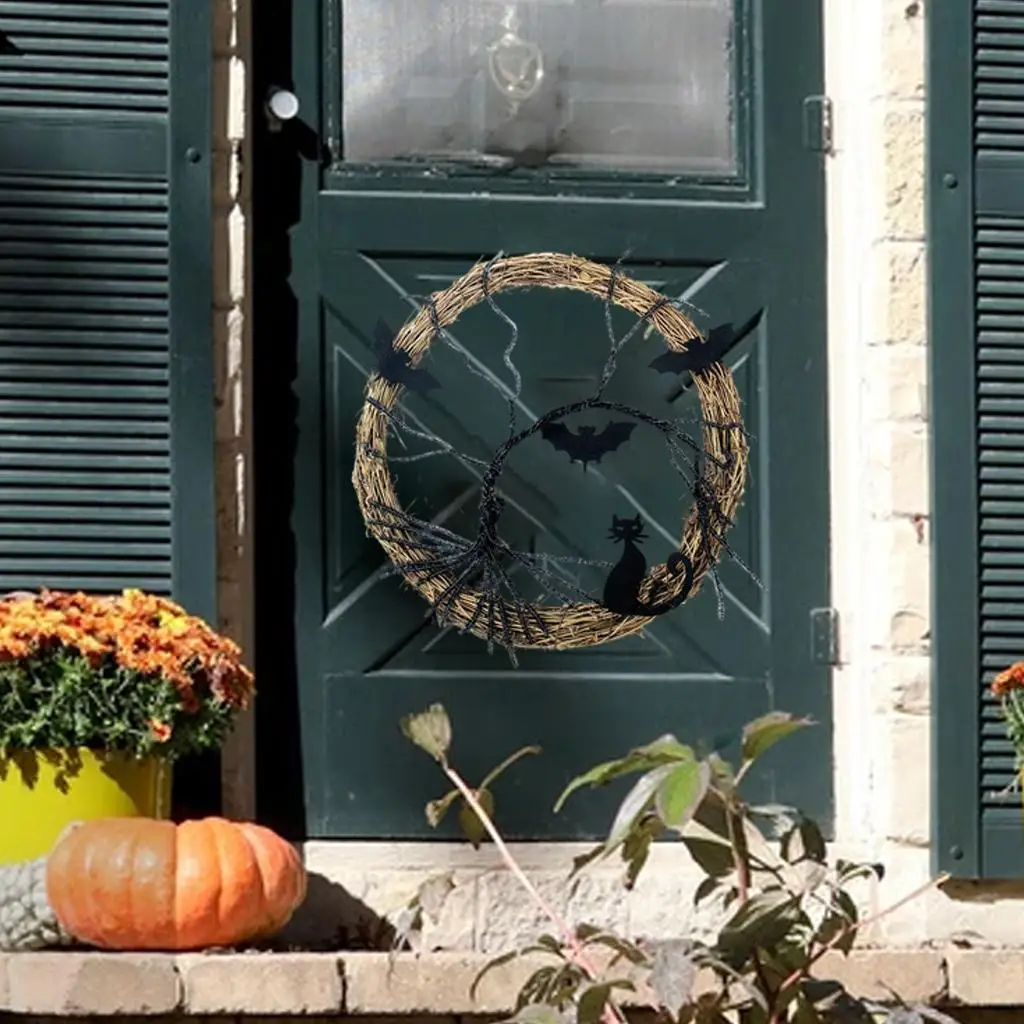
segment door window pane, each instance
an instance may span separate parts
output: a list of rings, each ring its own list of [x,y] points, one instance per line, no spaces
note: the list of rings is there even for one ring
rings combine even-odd
[[[725,174],[736,170],[734,134],[733,0],[522,0],[518,4],[486,0],[342,0],[344,150],[347,161],[368,162],[409,158],[435,158],[529,165],[575,165],[607,168]]]

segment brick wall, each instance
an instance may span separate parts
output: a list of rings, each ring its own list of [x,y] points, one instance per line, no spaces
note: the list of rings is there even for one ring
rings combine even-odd
[[[214,118],[213,163],[215,285],[216,417],[218,580],[218,609],[221,628],[247,649],[251,649],[252,608],[251,601],[250,525],[246,514],[250,489],[248,454],[250,437],[250,324],[247,288],[250,243],[246,228],[251,215],[246,124],[248,112],[247,65],[250,48],[250,0],[212,0],[214,15]],[[251,716],[243,718],[224,753],[224,813],[244,817],[253,816],[253,741]]]

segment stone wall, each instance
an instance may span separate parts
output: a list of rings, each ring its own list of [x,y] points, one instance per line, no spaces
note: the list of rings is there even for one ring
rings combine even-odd
[[[0,1017],[37,1020],[115,1018],[176,1020],[349,1019],[466,1024],[502,1019],[510,1013],[522,982],[546,959],[526,958],[490,970],[475,990],[471,986],[486,961],[480,955],[441,953],[429,956],[373,954],[257,953],[142,954],[63,951],[57,952],[0,954]],[[827,954],[813,970],[816,977],[837,980],[861,998],[884,1001],[897,984],[909,1004],[940,1006],[965,1024],[1019,1020],[1024,990],[1021,954],[992,955],[957,951],[879,951]],[[649,992],[641,981],[635,992],[622,993],[621,1003],[635,1024],[654,1024]],[[714,980],[700,971],[693,987],[696,994],[714,990]]]
[[[835,103],[836,151],[828,158],[830,431],[832,471],[834,603],[841,613],[841,668],[834,674],[835,764],[808,767],[835,773],[837,846],[851,856],[883,860],[888,878],[864,900],[875,908],[893,901],[929,878],[930,801],[928,404],[926,390],[926,297],[924,225],[924,6],[921,0],[826,0],[827,91]],[[245,160],[247,0],[217,0],[217,301],[221,623],[246,645],[251,631],[246,457],[248,450],[247,194]],[[536,931],[542,922],[490,852],[443,844],[309,843],[305,849],[310,867],[324,876],[314,915],[297,924],[306,939],[366,925],[361,919],[397,913],[424,879],[451,870],[454,884],[436,922],[427,925],[428,946],[491,951]],[[695,874],[681,850],[658,850],[640,887],[626,900],[613,871],[596,872],[570,895],[563,882],[574,847],[533,844],[518,850],[541,887],[570,916],[657,937],[701,924],[686,921]],[[978,945],[1024,945],[1024,887],[959,886],[935,893],[883,920],[862,938],[867,943],[904,947],[959,939]],[[248,814],[252,805],[252,737],[246,722],[224,757],[227,806],[230,813]]]

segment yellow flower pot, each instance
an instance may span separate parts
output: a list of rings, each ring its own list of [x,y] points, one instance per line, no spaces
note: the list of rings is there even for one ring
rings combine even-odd
[[[110,817],[140,817],[169,818],[172,767],[161,758],[136,759],[130,755],[80,748],[21,750],[0,761],[0,866],[46,855],[64,828],[73,821]]]

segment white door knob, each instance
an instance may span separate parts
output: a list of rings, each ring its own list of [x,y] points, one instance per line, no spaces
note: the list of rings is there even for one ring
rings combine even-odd
[[[287,121],[295,118],[299,114],[300,105],[298,97],[289,90],[275,87],[270,89],[267,99],[267,109],[271,116],[279,121]]]

